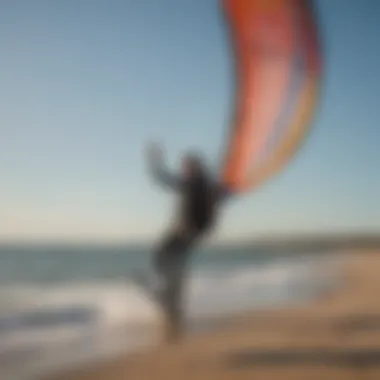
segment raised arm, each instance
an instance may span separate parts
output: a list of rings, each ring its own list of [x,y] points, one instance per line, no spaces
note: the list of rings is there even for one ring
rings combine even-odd
[[[169,188],[173,190],[180,190],[182,186],[182,182],[180,178],[174,174],[173,174],[164,166],[162,162],[150,162],[150,171],[155,181],[162,186]]]
[[[169,171],[165,166],[163,162],[163,157],[162,152],[160,148],[156,146],[150,146],[148,152],[148,169],[152,176],[155,181],[162,186],[176,191],[181,190],[183,183],[182,179]]]

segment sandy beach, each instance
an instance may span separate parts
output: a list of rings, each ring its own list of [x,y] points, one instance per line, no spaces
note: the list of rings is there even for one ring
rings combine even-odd
[[[293,380],[324,379],[322,380],[380,379],[380,304],[378,293],[380,286],[380,251],[359,251],[348,253],[344,263],[344,285],[339,290],[301,306],[256,312],[240,316],[225,328],[210,332],[189,336],[180,344],[158,347],[146,353],[131,355],[77,370],[64,373],[48,380],[140,380],[157,378],[171,380],[184,379],[215,380],[229,379],[240,380],[265,380],[270,379]]]

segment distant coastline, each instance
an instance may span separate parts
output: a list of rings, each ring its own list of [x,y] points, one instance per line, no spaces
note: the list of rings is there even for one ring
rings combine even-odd
[[[285,252],[326,251],[331,251],[352,249],[371,250],[380,248],[380,231],[375,233],[330,233],[280,234],[269,235],[238,241],[230,241],[206,244],[205,246],[212,250],[223,248],[223,250],[230,249],[256,250],[262,252],[279,251]],[[96,250],[100,250],[105,248],[117,250],[122,250],[128,247],[128,249],[145,250],[150,247],[154,243],[126,242],[111,243],[97,242],[52,242],[20,241],[0,241],[0,250],[14,249],[51,250],[49,249],[59,250],[68,249],[83,250],[87,251],[92,249]]]
[[[280,248],[282,252],[290,251],[293,252],[318,251],[329,251],[358,249],[363,250],[371,250],[380,248],[380,233],[369,233],[371,234],[361,233],[357,234],[353,233],[329,234],[302,234],[296,235],[292,234],[286,235],[269,235],[265,237],[259,237],[250,241],[214,245],[214,247],[220,246],[233,248],[246,249],[254,249],[262,252],[267,251],[278,251]]]

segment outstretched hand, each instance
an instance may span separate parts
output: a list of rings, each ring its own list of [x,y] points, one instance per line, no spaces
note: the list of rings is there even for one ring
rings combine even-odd
[[[156,143],[149,143],[147,147],[147,156],[150,162],[156,163],[157,162],[161,162],[163,159],[163,151],[160,145]]]

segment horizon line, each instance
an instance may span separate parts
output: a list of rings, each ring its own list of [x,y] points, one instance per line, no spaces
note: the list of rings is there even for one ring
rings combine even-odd
[[[331,238],[380,239],[380,229],[375,231],[362,231],[358,230],[354,231],[349,230],[337,231],[310,231],[295,233],[297,232],[279,232],[254,234],[250,237],[245,236],[240,238],[220,239],[212,239],[200,245],[207,246],[234,245],[239,243],[239,245],[261,243],[269,240],[276,241],[296,239],[322,239]],[[109,246],[114,246],[118,247],[123,246],[147,246],[155,243],[157,239],[121,240],[108,240],[72,239],[68,240],[54,239],[0,239],[0,248],[6,246]]]

